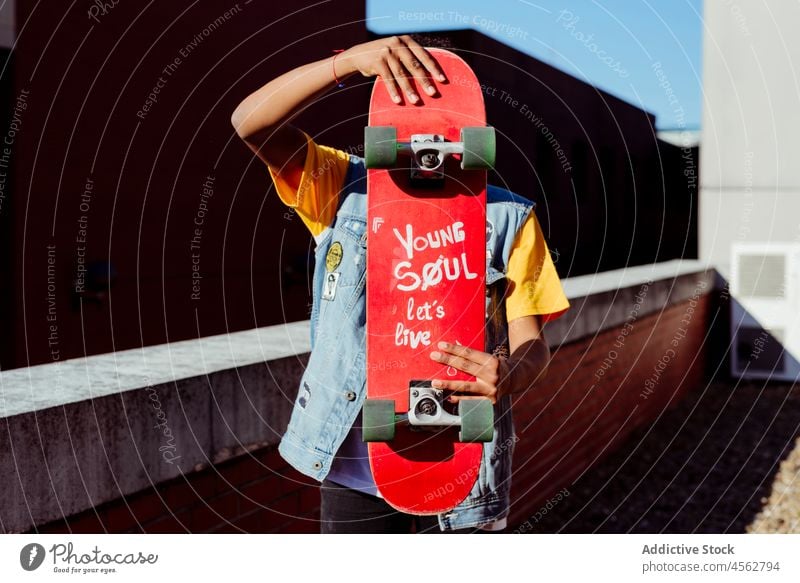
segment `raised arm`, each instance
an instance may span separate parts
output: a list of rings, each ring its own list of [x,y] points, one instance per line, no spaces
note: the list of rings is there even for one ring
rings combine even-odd
[[[301,131],[289,122],[308,104],[335,86],[337,79],[341,81],[358,72],[367,77],[380,75],[395,102],[401,101],[401,92],[412,103],[419,99],[408,77],[415,77],[419,85],[430,95],[435,95],[436,89],[430,77],[444,82],[444,76],[433,57],[410,37],[391,37],[356,45],[341,53],[294,69],[274,79],[245,98],[232,113],[231,122],[237,133],[262,160],[280,172],[290,185],[298,187],[305,161],[305,139]]]

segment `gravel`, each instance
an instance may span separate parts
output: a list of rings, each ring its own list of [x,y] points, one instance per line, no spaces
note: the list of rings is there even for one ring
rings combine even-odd
[[[689,394],[676,406],[663,412],[658,420],[634,432],[621,448],[586,472],[526,524],[526,533],[726,533],[764,532],[800,533],[800,384],[757,381],[715,380]]]

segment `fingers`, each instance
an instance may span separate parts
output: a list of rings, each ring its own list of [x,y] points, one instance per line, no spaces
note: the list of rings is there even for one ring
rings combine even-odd
[[[429,358],[472,375],[493,386],[501,380],[500,375],[501,364],[498,358],[490,354],[464,346],[444,342],[440,342],[436,345],[441,351],[432,351]]]
[[[401,97],[400,97],[395,79],[386,61],[380,60],[375,66],[376,72],[381,78],[391,98],[394,103],[401,103]]]
[[[443,82],[446,78],[435,60],[428,51],[407,35],[403,36],[385,39],[373,66],[374,74],[380,75],[393,101],[399,104],[401,92],[406,95],[407,99],[414,104],[419,102],[419,96],[412,79],[430,96],[436,95],[437,91],[428,74]]]
[[[449,366],[477,377],[482,365],[462,357],[442,352],[434,351],[430,353],[430,358],[444,365]]]
[[[446,78],[436,61],[426,49],[417,43],[414,39],[407,35],[400,36],[400,38],[428,72],[440,82],[446,82]]]
[[[401,61],[395,53],[400,51],[392,51],[386,48],[385,60],[388,64],[391,70],[395,80],[398,84],[411,103],[417,103],[419,100],[419,96],[409,80],[408,72]]]
[[[434,388],[447,390],[456,393],[468,393],[465,395],[451,395],[447,398],[451,402],[458,402],[459,400],[481,398],[489,398],[494,403],[496,392],[493,388],[482,383],[459,380],[454,380],[434,379],[431,383]]]
[[[405,36],[400,38],[405,42],[405,46],[399,46],[396,52],[406,68],[429,96],[434,96],[437,92],[436,87],[428,76],[428,72],[443,82],[444,77],[439,70],[435,61],[425,49],[419,45],[409,37]]]
[[[462,392],[485,396],[489,396],[491,392],[490,388],[483,384],[471,381],[435,379],[430,383],[434,388],[447,390],[454,392]]]
[[[418,84],[422,86],[425,91],[428,95],[434,95],[436,90],[419,60],[414,55],[407,47],[400,47],[395,52],[400,61],[403,65],[404,71],[409,73],[413,79],[415,79]]]
[[[496,357],[490,354],[465,346],[458,344],[454,344],[446,342],[438,342],[437,347],[444,352],[473,362],[482,366],[489,364],[496,360]]]

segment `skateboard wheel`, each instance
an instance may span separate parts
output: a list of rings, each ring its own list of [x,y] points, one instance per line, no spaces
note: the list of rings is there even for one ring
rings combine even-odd
[[[471,399],[459,401],[459,415],[461,419],[461,427],[459,435],[460,442],[488,442],[492,440],[494,428],[494,420],[493,407],[491,403],[488,399]]]
[[[364,403],[362,411],[362,438],[364,442],[374,442],[389,441],[393,439],[395,434],[395,404],[394,400],[377,399],[366,399]]]
[[[397,135],[396,128],[392,126],[367,126],[365,129],[365,164],[366,168],[386,168],[395,166],[397,159]]]
[[[466,127],[461,129],[461,139],[464,149],[462,156],[461,167],[466,170],[471,169],[490,169],[494,167],[496,155],[496,144],[495,129],[492,127]]]

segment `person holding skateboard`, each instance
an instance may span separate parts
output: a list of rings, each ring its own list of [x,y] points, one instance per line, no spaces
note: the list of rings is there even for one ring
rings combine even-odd
[[[476,377],[474,382],[441,381],[438,386],[451,393],[450,402],[477,396],[488,398],[494,406],[495,428],[493,441],[485,443],[480,473],[467,499],[451,511],[437,516],[416,516],[397,512],[383,500],[371,475],[366,446],[361,437],[360,409],[365,397],[365,276],[366,218],[365,214],[366,172],[362,158],[319,144],[290,122],[303,107],[357,73],[365,77],[380,76],[394,103],[420,101],[415,86],[435,100],[437,83],[448,83],[435,58],[413,38],[404,35],[364,43],[285,73],[243,99],[230,118],[239,138],[266,164],[280,199],[297,212],[315,239],[314,299],[311,317],[312,353],[299,389],[292,416],[279,448],[284,458],[299,471],[321,482],[321,532],[502,531],[508,514],[514,434],[511,413],[511,395],[531,389],[545,372],[550,356],[541,324],[562,314],[569,307],[530,201],[497,187],[487,187],[487,282],[489,293],[486,352],[440,341],[430,353],[430,358]]]

